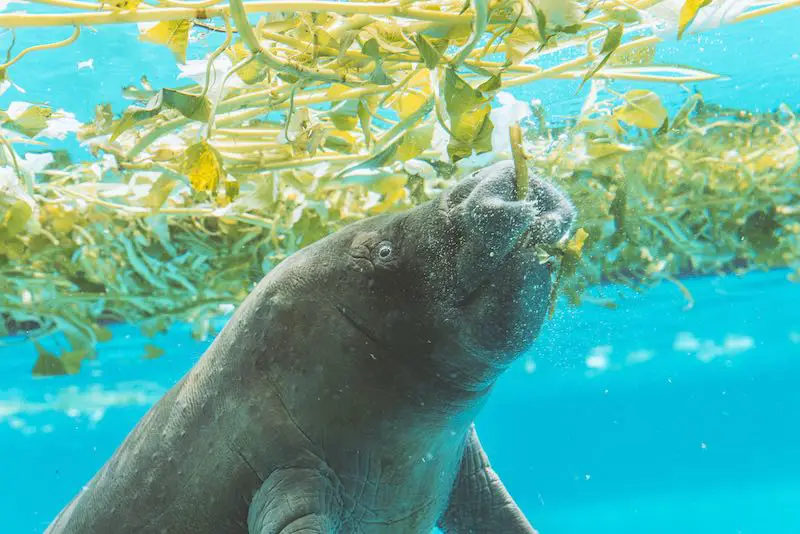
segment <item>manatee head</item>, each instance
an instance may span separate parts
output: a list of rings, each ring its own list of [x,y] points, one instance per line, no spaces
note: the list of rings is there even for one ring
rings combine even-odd
[[[513,163],[500,162],[474,173],[437,198],[404,213],[384,215],[360,221],[306,249],[310,283],[324,294],[353,327],[353,333],[369,339],[394,358],[407,358],[455,381],[467,381],[474,390],[487,386],[516,356],[529,348],[539,332],[548,308],[551,288],[551,269],[537,260],[535,245],[556,243],[569,235],[575,214],[566,196],[550,182],[532,178],[526,200],[518,200]]]

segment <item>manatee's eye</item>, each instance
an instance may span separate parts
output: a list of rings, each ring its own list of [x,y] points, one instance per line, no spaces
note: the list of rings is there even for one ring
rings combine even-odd
[[[383,242],[378,245],[377,252],[378,258],[384,261],[388,260],[392,257],[393,253],[393,249],[391,244],[387,242]]]

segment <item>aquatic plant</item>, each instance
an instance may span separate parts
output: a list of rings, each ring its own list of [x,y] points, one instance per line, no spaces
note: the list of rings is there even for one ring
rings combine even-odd
[[[0,91],[11,90],[14,70],[33,54],[72,44],[85,25],[138,22],[142,39],[169,47],[192,83],[175,88],[153,88],[146,78],[124,92],[135,104],[119,117],[101,103],[92,122],[81,124],[67,111],[18,101],[0,114],[0,303],[6,334],[27,331],[27,340],[61,332],[67,341],[59,356],[40,347],[36,375],[75,373],[111,333],[101,325],[109,321],[137,322],[150,337],[176,321],[190,321],[198,338],[207,335],[213,318],[231,311],[261,276],[288,255],[352,221],[382,212],[403,210],[436,194],[468,170],[495,158],[511,156],[560,181],[580,206],[582,228],[559,250],[540,250],[542,260],[559,262],[559,291],[578,304],[586,288],[608,280],[640,287],[686,274],[788,265],[798,258],[797,193],[797,119],[789,109],[776,114],[722,116],[696,94],[671,118],[654,92],[637,90],[619,96],[602,89],[604,80],[683,83],[714,79],[716,74],[681,66],[653,64],[654,48],[662,39],[688,31],[708,6],[687,0],[678,11],[654,12],[658,0],[584,2],[499,0],[408,2],[216,2],[114,0],[103,4],[74,0],[41,0],[59,12],[3,14],[0,27],[17,29],[75,25],[71,38],[9,54],[0,68]],[[576,124],[562,131],[545,122],[545,110],[516,101],[506,90],[545,79],[571,79],[594,88]],[[43,139],[76,133],[94,158],[74,163],[66,154],[47,149]],[[797,0],[786,0],[723,13],[711,23],[733,23],[799,5]],[[218,47],[203,60],[186,60],[191,36],[197,32],[218,39]],[[509,141],[509,128],[522,120],[526,140]],[[146,357],[159,357],[161,349],[149,345]],[[253,27],[246,14],[264,15]]]

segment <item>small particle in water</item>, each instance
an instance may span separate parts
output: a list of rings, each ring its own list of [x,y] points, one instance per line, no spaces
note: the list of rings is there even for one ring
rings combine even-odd
[[[700,447],[705,450],[706,448],[707,450],[707,444],[705,442],[701,442]]]
[[[531,359],[525,360],[525,364],[524,368],[526,372],[530,374],[534,372],[536,369],[536,362]]]
[[[41,431],[44,433],[52,433],[54,430],[54,426],[51,424],[46,424],[42,426]]]
[[[66,411],[67,416],[74,418],[78,417],[80,415],[80,411],[75,408],[71,408]]]
[[[585,480],[588,481],[591,479],[591,475],[587,473],[587,474],[584,475]]]
[[[431,461],[433,458],[434,457],[432,453],[428,452],[423,456],[422,461],[426,463],[429,461]]]
[[[489,256],[493,258],[495,255],[494,251],[491,251],[489,254]]]
[[[77,66],[78,70],[86,69],[93,70],[94,70],[94,62],[93,58],[90,58],[90,59],[83,61],[78,62]]]

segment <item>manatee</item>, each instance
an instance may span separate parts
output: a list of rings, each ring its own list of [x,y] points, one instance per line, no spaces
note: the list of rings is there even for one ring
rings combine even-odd
[[[306,534],[331,533],[429,533],[437,524],[445,533],[535,533],[491,466],[475,431],[474,420],[500,375],[521,354],[530,349],[541,328],[549,303],[553,274],[537,258],[534,245],[559,242],[568,236],[576,213],[567,196],[545,179],[533,178],[526,200],[517,200],[514,165],[505,161],[478,170],[435,199],[401,213],[386,214],[358,221],[290,256],[267,274],[242,303],[195,366],[150,409],[108,461],[48,527],[47,533],[210,533]]]

